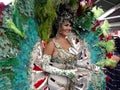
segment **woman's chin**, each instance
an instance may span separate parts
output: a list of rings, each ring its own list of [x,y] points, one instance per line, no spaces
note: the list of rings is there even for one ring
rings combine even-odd
[[[70,32],[64,34],[67,36],[70,35]]]

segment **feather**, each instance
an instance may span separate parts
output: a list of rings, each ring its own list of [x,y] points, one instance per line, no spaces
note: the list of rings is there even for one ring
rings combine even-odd
[[[15,25],[12,20],[6,20],[6,22],[5,22],[13,31],[15,33],[19,35],[24,38],[26,37],[24,33],[19,30]]]

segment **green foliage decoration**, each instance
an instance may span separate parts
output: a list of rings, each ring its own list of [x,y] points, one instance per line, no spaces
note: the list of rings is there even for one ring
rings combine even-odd
[[[106,19],[101,27],[102,33],[103,31],[104,36],[107,36],[108,35],[108,31],[110,26],[107,20]]]
[[[0,29],[0,43],[1,41],[0,46],[0,59],[11,58],[12,57],[16,57],[19,51],[17,48],[18,47],[14,45],[9,39],[10,37],[7,36],[5,31],[2,29]],[[13,42],[15,43],[14,40]]]
[[[51,33],[52,29],[52,25],[53,21],[57,15],[56,16],[56,11],[54,6],[55,6],[54,0],[48,0],[43,4],[45,5],[42,5],[40,0],[36,0],[35,3],[35,8],[34,6],[36,19],[38,22],[38,31],[40,36],[42,40],[47,41],[49,40],[49,37]]]
[[[94,17],[97,18],[103,14],[104,13],[103,9],[99,8],[101,7],[94,6],[91,11],[94,13]]]
[[[116,64],[117,64],[115,60],[109,59],[104,59],[106,60],[101,60],[95,64],[101,67],[107,66],[108,67],[115,68]]]
[[[16,10],[15,10],[11,4],[9,5],[4,9],[3,14],[3,19],[2,24],[3,22],[2,26],[4,30],[4,33],[9,41],[11,42],[13,46],[18,47],[19,47],[19,40],[25,38],[25,34],[23,32],[21,24],[23,23],[21,20],[22,23],[19,23],[19,26],[18,23],[17,24],[14,22],[19,22],[20,20],[17,18],[16,20],[12,18],[14,17],[15,19],[15,15],[18,14],[19,16],[20,13]]]
[[[15,25],[12,20],[6,20],[5,24],[6,22],[6,26],[7,24],[13,31],[13,32],[19,35],[23,38],[25,38],[26,37],[24,33],[19,30]]]
[[[79,30],[78,29],[79,33],[86,31],[90,31],[92,26],[93,26],[94,23],[93,22],[95,21],[94,14],[89,10],[87,11],[85,11],[80,17],[76,18],[76,21],[74,26],[72,26],[76,29],[77,27]],[[82,30],[79,29],[80,27],[81,29]],[[76,33],[76,30],[75,31]]]
[[[19,64],[17,60],[14,58],[10,58],[6,59],[0,59],[0,87],[1,85],[0,90],[13,90],[13,84],[12,84],[15,77],[15,75],[13,67],[18,65]]]
[[[109,34],[109,24],[107,20],[104,21],[103,24],[97,20],[98,17],[103,14],[103,10],[101,8],[97,8],[95,7],[90,9],[89,8],[84,9],[84,12],[80,15],[81,16],[77,18],[75,23],[73,27],[75,29],[73,29],[77,36],[79,36],[79,38],[81,38],[85,39],[87,44],[88,44],[88,48],[91,54],[91,62],[96,64],[100,66],[102,69],[104,65],[109,66],[109,64],[112,68],[113,67],[117,64],[111,60],[109,61],[106,55],[108,53],[113,51],[114,49],[114,41],[110,39],[108,39],[109,35],[108,32]],[[103,76],[104,76],[103,72],[102,72],[98,79],[96,75],[94,75],[92,76],[93,81],[90,83],[91,85],[89,89],[90,90],[103,90],[104,87],[105,89],[105,81]],[[103,39],[101,39],[100,35],[103,35]],[[102,62],[103,66],[101,64]]]
[[[106,41],[100,41],[93,46],[98,46],[103,47],[106,51],[106,52],[110,53],[110,52],[114,51],[115,47],[114,49],[114,41],[113,40],[110,40]]]
[[[7,59],[1,59],[0,62],[0,67],[8,67],[15,66],[19,64],[17,60],[14,58],[9,58]]]
[[[13,90],[12,85],[10,79],[7,76],[6,74],[3,74],[2,75],[0,74],[0,90]],[[1,73],[1,72],[0,72]]]
[[[17,8],[14,10],[18,9],[21,13],[22,14],[27,17],[34,17],[34,0],[15,0],[14,4],[14,8]]]

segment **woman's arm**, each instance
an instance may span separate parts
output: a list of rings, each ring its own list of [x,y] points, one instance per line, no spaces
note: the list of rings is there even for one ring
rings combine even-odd
[[[75,70],[68,70],[60,69],[50,65],[50,61],[54,51],[55,46],[54,45],[53,41],[50,41],[45,48],[43,52],[43,62],[42,66],[43,70],[49,73],[57,75],[61,75],[66,76],[72,79],[75,77]]]

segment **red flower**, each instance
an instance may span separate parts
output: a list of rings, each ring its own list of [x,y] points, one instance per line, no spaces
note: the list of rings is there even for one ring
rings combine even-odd
[[[108,82],[109,82],[110,79],[107,75],[105,79],[107,83]]]
[[[102,33],[99,37],[100,40],[103,40],[104,39],[104,35]]]
[[[91,30],[94,31],[96,30],[96,27],[92,27]]]
[[[81,17],[79,16],[81,15],[83,11],[83,8],[80,4],[77,10],[77,14],[76,12],[77,17]]]
[[[97,26],[101,25],[100,24],[100,21],[96,21],[94,26],[91,28],[93,32],[94,31],[95,31]]]
[[[111,58],[113,55],[113,53],[108,53],[105,55],[109,58]]]
[[[46,42],[42,40],[42,45],[44,49],[46,45]]]
[[[79,0],[78,3],[79,6],[77,10],[77,15],[79,18],[82,13],[83,13],[84,9],[86,9],[92,6],[94,2],[94,0]]]
[[[106,38],[108,40],[112,40],[112,37],[109,33]]]

